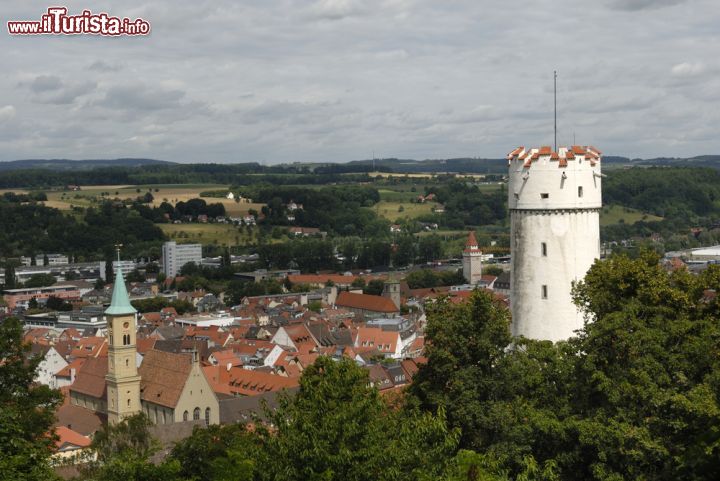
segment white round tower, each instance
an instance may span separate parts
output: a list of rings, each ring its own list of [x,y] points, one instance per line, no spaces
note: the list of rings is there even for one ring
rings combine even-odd
[[[562,147],[555,152],[549,147],[527,149],[520,147],[508,154],[509,174],[508,203],[511,221],[511,303],[513,335],[521,335],[528,338],[555,341],[566,339],[574,335],[573,331],[583,327],[584,319],[571,300],[571,289],[573,282],[582,280],[595,259],[600,256],[599,215],[602,204],[600,151],[591,146],[573,146],[569,148]]]

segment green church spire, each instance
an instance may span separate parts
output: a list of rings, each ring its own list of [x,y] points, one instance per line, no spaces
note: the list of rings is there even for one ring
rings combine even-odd
[[[119,262],[116,272],[112,295],[111,304],[105,312],[106,315],[122,315],[133,314],[137,312],[135,308],[131,305],[125,283],[122,274]],[[120,259],[119,254],[119,246],[117,247],[118,255],[118,262]]]

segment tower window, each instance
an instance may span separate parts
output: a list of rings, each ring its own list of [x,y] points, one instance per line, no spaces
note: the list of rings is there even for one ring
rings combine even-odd
[[[541,199],[548,199],[549,197],[549,193],[541,193],[540,195]]]
[[[128,334],[124,334],[123,337],[123,345],[130,345],[130,335]]]
[[[541,288],[541,297],[542,299],[546,299],[548,298],[547,285],[542,285]]]
[[[542,242],[541,245],[541,255],[544,257],[548,256],[547,255],[547,244],[544,242]]]
[[[129,367],[129,359],[125,359],[125,363],[126,367]]]
[[[578,197],[583,197],[583,188],[582,186],[578,186]]]

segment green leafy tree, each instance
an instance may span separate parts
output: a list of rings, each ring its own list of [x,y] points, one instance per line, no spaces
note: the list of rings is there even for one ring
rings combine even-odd
[[[24,283],[25,287],[43,287],[50,286],[54,285],[57,281],[53,275],[49,274],[34,274]]]
[[[195,427],[192,436],[177,443],[171,453],[171,458],[179,462],[181,467],[181,476],[198,481],[235,480],[239,481],[248,480],[253,480],[256,464],[256,460],[260,454],[261,445],[257,436],[247,430],[244,425],[234,424],[225,426],[213,425],[204,428]]]
[[[327,357],[321,357],[305,370],[300,382],[300,390],[294,397],[282,396],[277,411],[267,413],[276,431],[261,430],[260,434],[266,447],[264,455],[269,462],[262,479],[307,480],[396,480],[431,479],[432,475],[443,471],[448,460],[456,448],[456,433],[448,430],[442,417],[412,413],[404,415],[390,411],[376,389],[369,386],[368,372],[347,359],[335,361]]]
[[[150,457],[158,451],[160,447],[159,443],[151,436],[149,428],[153,425],[144,414],[140,413],[113,425],[108,424],[96,433],[82,468],[83,479],[90,481],[124,481],[131,480],[154,481],[180,481],[180,462],[172,459],[157,465],[150,461]]]
[[[22,343],[22,325],[16,318],[9,318],[0,324],[0,478],[10,480],[50,480],[56,478],[50,467],[50,457],[54,450],[54,441],[51,431],[55,410],[62,400],[60,392],[33,382],[41,357],[28,357],[29,346]]]
[[[17,286],[16,281],[15,266],[11,263],[7,263],[5,267],[4,278],[5,278],[4,285],[5,289],[13,289]]]
[[[362,293],[373,295],[381,295],[384,289],[384,281],[379,279],[372,279],[364,288]]]

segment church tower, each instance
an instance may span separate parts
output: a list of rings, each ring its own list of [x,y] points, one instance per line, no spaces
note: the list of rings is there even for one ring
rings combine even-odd
[[[482,269],[482,265],[481,261],[482,257],[482,253],[478,245],[474,231],[470,231],[463,252],[463,275],[468,283],[475,285],[479,283],[481,279]]]
[[[121,269],[117,269],[113,290],[111,304],[105,312],[108,325],[109,346],[108,361],[108,373],[106,377],[108,422],[114,424],[141,411],[140,398],[140,377],[137,370],[136,359],[136,311],[130,303],[124,280],[122,276]]]

